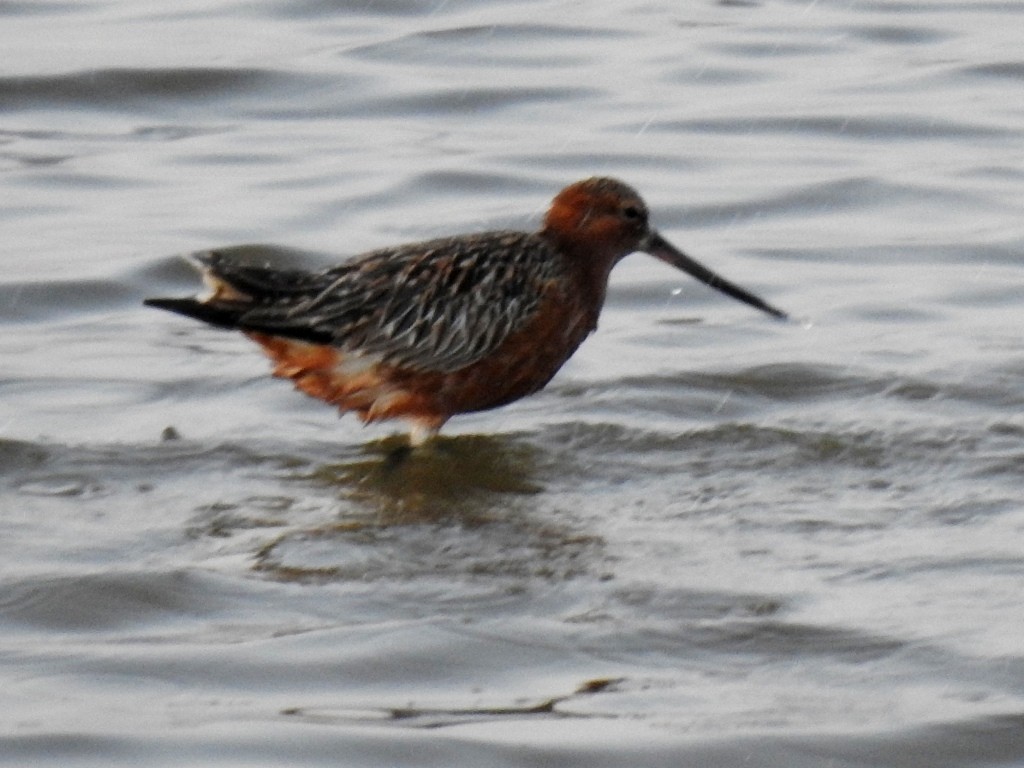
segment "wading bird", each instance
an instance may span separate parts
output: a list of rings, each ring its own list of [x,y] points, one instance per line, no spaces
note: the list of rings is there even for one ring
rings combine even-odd
[[[191,257],[209,291],[197,298],[150,298],[144,303],[242,333],[261,346],[274,363],[274,376],[290,379],[299,390],[370,422],[399,418],[411,423],[410,441],[415,446],[434,434],[454,415],[499,407],[542,389],[597,325],[612,268],[625,256],[641,250],[685,272],[713,288],[780,319],[785,313],[716,274],[675,248],[648,224],[648,208],[635,189],[612,178],[590,178],[565,187],[554,199],[538,232],[495,231],[445,238],[375,250],[320,272],[284,270],[233,263],[214,251]]]

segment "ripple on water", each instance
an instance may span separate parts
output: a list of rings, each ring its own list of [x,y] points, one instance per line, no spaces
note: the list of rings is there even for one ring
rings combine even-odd
[[[174,109],[178,102],[199,103],[207,99],[240,96],[263,100],[268,92],[276,89],[305,90],[318,88],[334,80],[301,73],[261,69],[196,67],[153,69],[124,68],[93,70],[56,75],[0,77],[0,108],[23,110],[73,105],[123,110],[133,112],[150,109]]]
[[[0,600],[0,614],[10,622],[64,632],[77,631],[96,632],[141,625],[150,625],[161,620],[173,625],[184,616],[212,612],[219,601],[208,601],[204,608],[200,586],[201,578],[184,571],[165,573],[130,571],[121,573],[77,574],[73,576],[44,577],[5,582],[3,596]]]

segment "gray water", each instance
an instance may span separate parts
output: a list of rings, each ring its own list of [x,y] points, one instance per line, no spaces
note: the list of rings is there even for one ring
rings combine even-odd
[[[160,2],[0,2],[0,516],[0,765],[703,766],[1024,766],[1024,343],[1023,4],[1015,2],[457,2],[298,0]],[[686,251],[800,319],[778,324],[638,254],[616,269],[601,327],[544,392],[505,409],[454,419],[436,445],[396,464],[394,427],[365,428],[271,379],[260,352],[245,339],[140,306],[143,296],[189,294],[198,284],[178,253],[223,246],[310,265],[398,242],[495,227],[533,228],[557,189],[595,173],[618,176],[643,192],[658,228]]]

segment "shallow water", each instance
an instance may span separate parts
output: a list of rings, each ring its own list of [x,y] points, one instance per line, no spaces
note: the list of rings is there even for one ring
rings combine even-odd
[[[0,763],[14,765],[576,765],[983,766],[1024,764],[1024,504],[1024,351],[1020,336],[1024,249],[1019,37],[1024,7],[1016,3],[721,2],[596,5],[511,2],[148,2],[0,3],[0,174],[4,272],[0,276],[0,555]],[[141,307],[143,296],[190,293],[196,278],[175,253],[233,245],[283,261],[314,263],[405,240],[494,227],[531,228],[561,185],[596,173],[620,176],[643,192],[659,229],[687,251],[800,319],[777,324],[639,255],[617,268],[600,329],[543,393],[504,409],[454,420],[431,448],[397,462],[391,427],[364,428],[268,378],[266,362],[246,340]]]

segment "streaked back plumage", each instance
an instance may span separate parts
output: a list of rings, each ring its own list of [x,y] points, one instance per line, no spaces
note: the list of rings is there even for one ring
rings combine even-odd
[[[166,307],[185,314],[221,314],[219,325],[332,346],[350,353],[378,356],[388,364],[417,370],[447,372],[461,369],[485,357],[536,311],[544,285],[564,271],[558,255],[540,235],[498,230],[470,236],[441,239],[369,252],[337,267],[314,273],[235,264],[214,252],[194,257],[209,284],[224,286],[222,299],[216,290],[192,313],[178,307]]]

